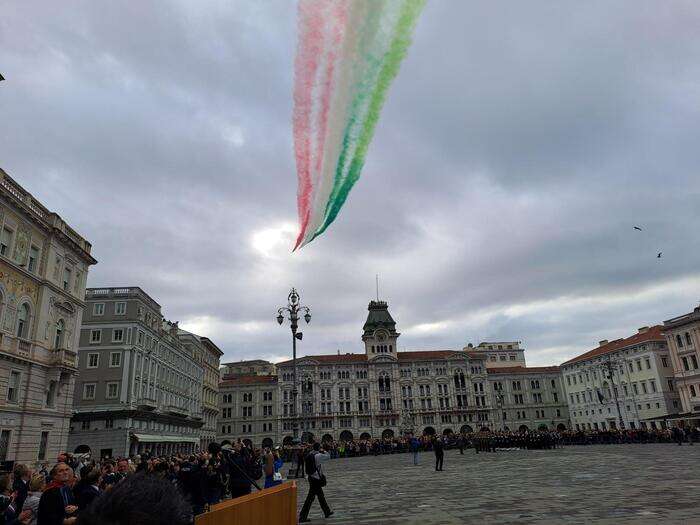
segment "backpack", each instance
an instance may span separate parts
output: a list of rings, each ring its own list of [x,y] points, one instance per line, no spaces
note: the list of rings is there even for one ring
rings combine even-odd
[[[263,470],[261,462],[256,460],[251,457],[247,460],[246,467],[246,472],[251,479],[256,480],[261,478],[263,474]]]
[[[314,452],[310,452],[305,456],[304,461],[305,468],[307,477],[315,473],[317,469],[316,467],[315,454]]]

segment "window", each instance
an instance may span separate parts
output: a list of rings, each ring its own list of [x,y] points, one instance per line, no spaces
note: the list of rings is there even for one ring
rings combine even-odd
[[[23,303],[19,309],[16,335],[20,338],[28,338],[28,333],[30,314],[29,306],[27,303]]]
[[[29,258],[28,265],[28,271],[31,273],[36,273],[38,262],[39,255],[39,251],[37,247],[32,245],[30,248]]]
[[[106,386],[106,396],[104,396],[108,399],[115,399],[118,397],[119,383],[115,382],[108,382]]]
[[[101,330],[99,329],[92,329],[91,332],[90,340],[90,344],[99,344],[101,341]]]
[[[87,360],[87,368],[98,368],[99,364],[99,353],[88,353]]]
[[[94,383],[85,383],[83,387],[83,399],[86,400],[94,400],[95,398],[96,384]]]
[[[111,352],[110,355],[110,367],[120,367],[121,365],[121,352]]]
[[[18,403],[18,395],[20,380],[21,375],[19,371],[11,371],[10,374],[7,393],[7,401],[13,403]]]
[[[112,418],[108,418],[106,419],[105,420],[105,429],[113,429],[114,427],[114,421]]]
[[[8,227],[4,227],[0,236],[0,255],[9,256],[10,246],[13,232]]]
[[[58,349],[62,348],[63,344],[64,323],[63,320],[59,320],[56,326],[55,338],[54,343],[54,349]]]
[[[121,328],[114,328],[112,334],[112,342],[123,342],[124,340],[124,330]]]
[[[68,291],[70,290],[71,278],[72,272],[70,268],[66,267],[64,268],[63,279],[63,287],[64,291]]]
[[[96,316],[100,316],[104,315],[104,310],[105,304],[103,303],[95,303],[93,306],[93,315]]]
[[[143,345],[144,337],[144,333],[143,331],[139,331],[138,333],[137,342],[138,345]]]
[[[668,362],[667,357],[663,357],[661,358],[662,366],[664,367],[668,367]]]
[[[683,343],[683,341],[680,334],[676,334],[676,342],[678,347],[681,348],[684,346]]]
[[[46,454],[48,445],[49,431],[42,431],[41,436],[37,460],[42,461],[46,459]]]
[[[691,355],[691,359],[693,366],[694,369],[698,369],[698,363],[696,355]]]
[[[691,397],[696,397],[696,390],[694,385],[690,385],[689,388]]]
[[[116,302],[115,305],[115,315],[125,315],[126,313],[126,302]]]
[[[672,379],[668,379],[667,382],[669,389],[669,391],[673,392],[674,390],[674,380]]]
[[[647,370],[650,369],[651,369],[650,359],[649,358],[645,358],[645,365]]]
[[[45,403],[47,408],[53,408],[55,405],[55,401],[57,384],[56,381],[50,381],[47,391]]]
[[[683,366],[685,371],[690,371],[689,364],[687,357],[683,357],[682,360]]]

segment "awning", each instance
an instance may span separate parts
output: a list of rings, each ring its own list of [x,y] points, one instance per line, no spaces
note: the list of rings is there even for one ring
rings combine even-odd
[[[139,442],[152,443],[193,443],[198,444],[200,443],[200,439],[196,437],[172,436],[164,435],[159,435],[139,434],[135,433],[130,435]]]

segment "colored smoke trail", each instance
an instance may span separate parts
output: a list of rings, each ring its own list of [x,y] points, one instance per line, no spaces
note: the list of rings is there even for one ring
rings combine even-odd
[[[299,45],[295,62],[294,115],[293,119],[298,178],[298,206],[300,230],[295,249],[306,244],[325,231],[335,219],[360,175],[388,89],[396,75],[410,43],[413,30],[426,0],[342,0],[333,2],[320,0],[299,0]]]

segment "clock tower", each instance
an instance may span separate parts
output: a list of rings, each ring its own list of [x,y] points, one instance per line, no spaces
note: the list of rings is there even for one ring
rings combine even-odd
[[[363,328],[363,332],[362,339],[364,343],[368,360],[372,360],[382,356],[397,358],[397,339],[400,334],[396,330],[396,324],[388,311],[388,304],[384,301],[370,301],[368,308],[368,316]]]

